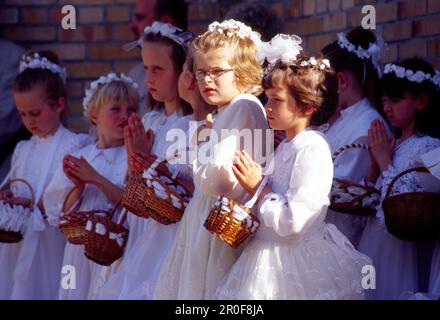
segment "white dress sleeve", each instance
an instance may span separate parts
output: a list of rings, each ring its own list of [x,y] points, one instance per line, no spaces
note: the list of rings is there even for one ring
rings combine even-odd
[[[288,236],[294,234],[299,234],[307,231],[309,226],[312,225],[329,204],[328,195],[331,187],[333,171],[329,148],[323,144],[313,144],[302,147],[296,154],[290,177],[289,188],[285,194],[275,193],[268,193],[260,202],[259,207],[260,215],[265,226],[272,229],[281,236]]]
[[[261,150],[263,146],[267,146],[272,141],[266,141],[265,134],[260,141],[251,140],[243,144],[240,138],[240,134],[245,134],[253,137],[257,129],[269,129],[263,108],[255,99],[241,99],[236,101],[225,109],[218,117],[214,123],[209,142],[201,146],[198,154],[198,158],[194,165],[194,180],[196,185],[205,193],[214,196],[222,194],[238,199],[242,199],[245,195],[244,189],[239,184],[232,171],[233,159],[237,150],[245,150],[254,160],[256,154],[262,154]]]

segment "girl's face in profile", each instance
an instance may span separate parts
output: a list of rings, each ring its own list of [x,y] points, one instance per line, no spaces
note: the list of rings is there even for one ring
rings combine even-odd
[[[189,103],[191,103],[192,97],[197,89],[195,86],[195,77],[193,72],[188,67],[186,62],[183,66],[183,68],[182,72],[179,77],[178,82],[178,90],[180,98],[181,98]]]
[[[14,100],[24,125],[33,135],[43,138],[55,133],[60,123],[61,114],[64,108],[64,98],[59,98],[59,101],[51,104],[47,100],[43,86],[36,85],[30,90],[23,92],[13,92]]]
[[[178,96],[177,84],[179,75],[175,67],[175,65],[172,59],[172,47],[166,44],[154,42],[144,42],[141,53],[144,66],[146,73],[146,83],[149,92],[155,100],[164,103],[176,100]]]

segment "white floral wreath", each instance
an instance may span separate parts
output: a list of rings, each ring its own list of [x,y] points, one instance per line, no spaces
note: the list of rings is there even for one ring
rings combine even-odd
[[[430,81],[439,88],[440,86],[440,74],[437,70],[435,76],[432,75],[419,70],[415,72],[409,69],[404,69],[406,68],[393,64],[387,64],[384,69],[384,74],[394,73],[398,78],[406,79],[413,82],[421,83],[425,81]]]
[[[216,32],[227,35],[228,37],[232,37],[233,35],[237,35],[240,39],[249,38],[254,42],[258,49],[262,43],[261,39],[261,35],[257,32],[252,30],[252,28],[241,22],[233,19],[225,20],[220,23],[217,21],[211,23],[208,27],[208,32]]]
[[[101,85],[115,81],[121,81],[131,85],[134,89],[138,89],[138,84],[131,78],[122,73],[118,76],[117,74],[113,73],[109,73],[108,75],[102,76],[98,79],[90,83],[90,89],[86,89],[85,93],[85,97],[83,99],[83,112],[86,117],[91,117],[88,111],[90,102],[98,87]]]
[[[37,52],[32,55],[23,55],[22,59],[19,66],[19,73],[21,73],[27,69],[46,69],[54,73],[59,75],[65,85],[67,78],[66,68],[62,68],[57,64],[50,61],[45,57],[41,57]]]
[[[381,73],[380,61],[381,49],[386,45],[381,38],[377,39],[376,43],[370,43],[368,49],[364,49],[360,46],[356,47],[349,41],[344,33],[338,33],[338,43],[339,47],[353,53],[358,57],[363,60],[363,59],[367,59],[371,60],[380,77]]]
[[[303,48],[299,45],[302,43],[302,39],[296,35],[278,34],[268,42],[263,42],[257,55],[259,61],[262,65],[266,59],[267,63],[268,61],[269,66],[273,66],[277,61],[281,61],[285,63],[289,63],[295,61]]]
[[[144,36],[148,34],[158,34],[162,36],[170,39],[185,48],[187,41],[194,37],[191,32],[187,32],[170,24],[156,21],[150,26],[146,26],[144,30],[144,35],[139,39],[133,42],[124,45],[125,50],[130,50],[135,47],[138,46],[142,47],[144,40]]]
[[[307,60],[301,61],[300,66],[301,67],[317,66],[318,64],[318,59],[312,56]],[[320,64],[319,65],[319,69],[321,70],[330,69],[330,61],[327,59],[322,59]]]

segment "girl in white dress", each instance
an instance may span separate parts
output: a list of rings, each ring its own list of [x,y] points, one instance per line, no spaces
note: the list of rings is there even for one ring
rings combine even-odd
[[[372,121],[376,119],[383,120],[381,113],[382,107],[380,97],[380,90],[378,86],[380,67],[379,63],[380,55],[380,43],[372,32],[359,27],[346,34],[338,34],[338,40],[326,46],[322,51],[329,60],[338,77],[338,91],[339,101],[336,111],[329,121],[329,126],[325,133],[333,152],[345,145],[355,143],[367,144],[368,130]],[[334,161],[334,178],[344,179],[355,182],[362,182],[366,175],[370,161],[366,149],[352,148],[340,154]],[[357,247],[367,218],[334,211],[329,209],[327,213],[326,221],[333,224],[345,234],[356,248]]]
[[[215,22],[210,25],[207,31],[192,42],[191,49],[194,55],[195,73],[199,90],[206,103],[218,106],[218,114],[213,125],[209,141],[200,148],[197,158],[193,165],[195,191],[179,224],[177,234],[171,250],[162,267],[155,290],[155,299],[213,299],[219,282],[235,261],[241,250],[233,249],[206,230],[203,225],[218,196],[223,193],[243,202],[248,198],[245,190],[241,187],[232,172],[232,161],[236,150],[245,148],[248,153],[262,156],[264,147],[270,150],[272,139],[266,141],[265,132],[268,126],[263,107],[255,96],[246,92],[261,84],[261,68],[256,58],[256,43],[259,39],[258,35],[245,25],[233,20],[228,20],[221,23]],[[245,134],[258,136],[256,140],[242,142],[240,138]]]
[[[286,138],[277,148],[267,177],[269,183],[264,185],[261,167],[244,151],[237,152],[233,172],[242,187],[252,196],[258,197],[258,216],[261,223],[254,236],[246,246],[241,255],[222,281],[217,291],[217,298],[222,299],[361,299],[363,295],[361,285],[363,265],[370,265],[370,258],[356,251],[346,237],[332,225],[325,224],[324,219],[329,201],[328,197],[332,182],[333,170],[330,148],[323,134],[308,127],[312,125],[319,125],[320,113],[336,104],[335,93],[336,76],[330,68],[328,60],[307,56],[298,57],[291,55],[288,59],[284,51],[279,53],[280,60],[269,65],[263,80],[263,86],[268,97],[268,101],[265,107],[270,126],[276,130],[285,130]],[[280,42],[278,34],[276,43]]]
[[[188,114],[190,110],[190,105],[179,97],[178,82],[185,60],[186,42],[192,38],[192,34],[165,23],[154,22],[152,26],[146,28],[143,36],[138,42],[142,47],[142,60],[147,71],[146,80],[149,91],[152,111],[146,113],[141,122],[139,117],[131,117],[126,131],[126,135],[129,157],[129,171],[136,169],[140,174],[147,168],[159,157],[163,159],[167,158],[169,154],[174,154],[171,150],[183,150],[186,145],[181,146],[174,142],[175,134],[181,134],[182,142],[188,142],[186,136],[192,116]],[[96,298],[103,299],[151,299],[160,268],[174,240],[178,224],[163,225],[152,219],[146,219],[130,213],[128,219],[130,234],[126,250],[120,266],[100,290]],[[157,170],[185,185],[189,182],[191,190],[192,178],[187,163],[178,163],[162,162]]]
[[[91,83],[91,89],[86,91],[86,95],[83,102],[85,114],[97,128],[97,141],[78,151],[66,156],[49,186],[44,200],[50,220],[55,225],[59,225],[59,217],[63,214],[62,207],[68,192],[74,188],[76,189],[66,201],[66,213],[78,200],[80,204],[78,210],[83,211],[112,209],[120,200],[125,181],[127,166],[127,156],[124,144],[124,128],[127,124],[130,115],[137,112],[139,98],[136,88],[136,84],[129,78],[122,74],[118,76],[113,73],[106,75]],[[94,292],[96,286],[106,280],[101,278],[111,267],[103,267],[89,260],[84,254],[84,246],[67,243],[64,251],[63,266],[73,266],[75,273],[75,282],[73,286],[65,286],[63,279],[59,284],[59,299],[85,299]],[[65,272],[59,268],[58,273]]]
[[[372,162],[367,177],[368,182],[376,182],[376,187],[381,190],[381,200],[383,201],[388,186],[393,178],[399,173],[414,166],[420,155],[428,152],[440,146],[438,120],[439,113],[435,98],[437,87],[430,78],[435,76],[435,71],[427,62],[417,59],[412,59],[396,64],[388,64],[385,68],[385,74],[381,80],[381,85],[384,91],[384,109],[391,124],[401,132],[396,142],[393,137],[387,140],[385,126],[381,121],[374,121],[369,131],[369,143],[371,150]],[[403,292],[409,291],[414,292],[425,291],[418,285],[427,281],[428,274],[421,274],[418,269],[428,262],[418,259],[418,251],[427,249],[415,242],[404,241],[397,238],[389,233],[386,227],[382,207],[378,205],[376,216],[370,216],[360,242],[360,250],[372,258],[376,272],[376,289],[368,291],[367,298],[372,299],[398,299]],[[418,192],[424,190],[416,173],[410,173],[397,180],[390,195],[407,192]]]
[[[42,52],[25,55],[20,66],[20,74],[16,77],[13,90],[14,99],[18,110],[25,126],[33,135],[30,140],[20,142],[15,148],[12,160],[12,167],[6,180],[20,178],[29,182],[33,189],[37,205],[34,209],[23,240],[14,244],[0,243],[0,299],[53,299],[57,297],[57,293],[64,242],[64,238],[58,229],[46,224],[42,199],[44,193],[52,177],[56,167],[60,165],[65,154],[75,151],[90,142],[89,137],[85,135],[78,135],[66,129],[61,122],[61,114],[64,108],[66,96],[64,84],[66,77],[65,69],[58,66],[58,59],[52,52]],[[16,203],[28,203],[31,195],[26,186],[18,182],[13,184],[17,193],[6,190],[0,192],[0,200],[11,199]]]

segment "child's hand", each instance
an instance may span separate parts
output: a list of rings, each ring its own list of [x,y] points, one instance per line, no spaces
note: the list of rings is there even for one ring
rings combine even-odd
[[[234,159],[234,164],[232,168],[234,174],[237,179],[242,186],[250,195],[254,195],[257,189],[263,178],[262,173],[262,169],[261,165],[256,162],[244,151],[238,151]]]
[[[124,129],[124,134],[125,144],[129,155],[134,153],[138,153],[145,157],[149,154],[152,146],[154,142],[154,134],[151,136],[153,132],[149,129],[146,132],[143,125],[139,114],[135,113],[130,116],[128,120],[128,125]]]
[[[11,201],[14,197],[14,196],[11,190],[3,190],[1,191],[0,192],[0,201],[7,201],[7,202]]]
[[[130,161],[132,166],[136,171],[136,172],[140,174],[145,170],[151,166],[156,160],[158,158],[154,155],[151,155],[146,158],[144,158],[139,154],[134,153],[130,158]],[[170,177],[171,175],[165,163],[165,161],[163,161],[156,167],[156,171],[161,174]]]
[[[80,180],[73,174],[73,170],[71,168],[72,164],[73,165],[70,160],[71,155],[66,155],[63,160],[63,171],[69,180],[71,180],[74,185],[79,187],[84,185],[84,182]]]
[[[68,154],[65,158],[65,162],[67,167],[67,171],[73,176],[76,181],[80,183],[79,185],[86,183],[98,183],[100,176],[98,172],[81,156],[79,159]],[[77,185],[79,184],[74,184]]]
[[[391,161],[394,149],[395,144],[395,140],[392,135],[388,142],[387,134],[384,123],[379,120],[374,120],[372,123],[368,132],[368,141],[370,149],[370,154],[372,158],[377,164],[382,172],[387,169]]]

